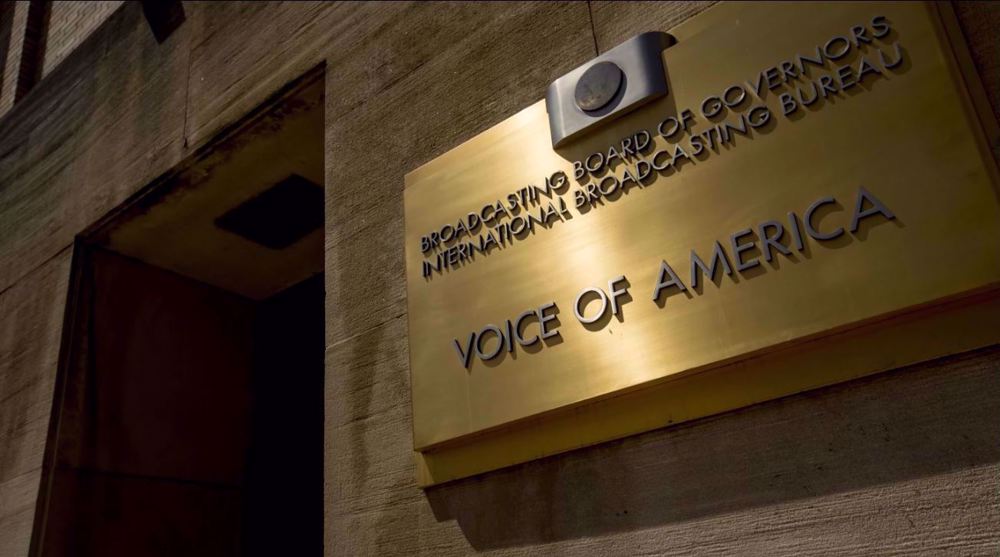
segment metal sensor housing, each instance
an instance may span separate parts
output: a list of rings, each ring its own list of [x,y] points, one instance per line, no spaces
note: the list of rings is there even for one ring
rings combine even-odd
[[[662,51],[676,42],[671,35],[661,32],[647,32],[632,38],[552,82],[547,89],[546,102],[553,148],[559,148],[601,124],[614,120],[652,100],[668,93]]]

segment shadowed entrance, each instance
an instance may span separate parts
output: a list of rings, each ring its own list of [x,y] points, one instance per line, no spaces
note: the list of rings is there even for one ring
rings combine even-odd
[[[321,555],[323,540],[323,416],[324,290],[323,273],[323,85],[321,72],[313,72],[192,158],[189,163],[98,224],[77,243],[66,331],[32,549],[32,555]]]

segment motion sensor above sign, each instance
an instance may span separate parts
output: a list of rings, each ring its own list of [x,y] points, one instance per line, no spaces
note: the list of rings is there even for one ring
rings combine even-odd
[[[647,32],[632,38],[554,81],[547,89],[546,104],[550,125],[553,147],[557,148],[597,125],[614,120],[651,100],[667,94],[668,90],[661,54],[663,50],[677,42],[671,35],[661,32]]]

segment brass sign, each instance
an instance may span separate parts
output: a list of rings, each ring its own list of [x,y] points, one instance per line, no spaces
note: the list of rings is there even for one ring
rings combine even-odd
[[[996,169],[985,134],[996,132],[977,117],[978,85],[967,70],[947,6],[904,3],[723,4],[669,31],[677,42],[661,52],[669,93],[554,150],[545,103],[541,101],[407,175],[405,192],[406,246],[414,439],[422,482],[430,484],[996,341],[996,333],[967,333],[969,313],[997,308],[991,293],[1000,281],[1000,215]],[[987,295],[987,300],[945,311],[970,295]]]

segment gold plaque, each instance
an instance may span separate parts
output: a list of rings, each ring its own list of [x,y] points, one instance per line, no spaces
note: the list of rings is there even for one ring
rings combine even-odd
[[[968,332],[997,320],[995,288],[1000,282],[1000,214],[996,168],[986,138],[996,131],[977,117],[978,87],[954,38],[949,7],[915,3],[720,4],[670,31],[678,42],[662,52],[669,93],[554,151],[543,100],[407,175],[405,192],[406,250],[414,440],[422,483],[430,484],[996,341],[998,332]]]

